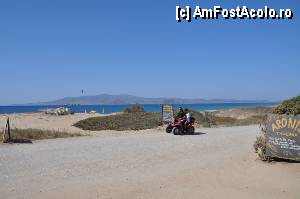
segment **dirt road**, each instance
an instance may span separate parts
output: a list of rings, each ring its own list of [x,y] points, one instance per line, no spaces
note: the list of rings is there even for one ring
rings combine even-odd
[[[100,137],[95,136],[64,139],[37,141],[32,144],[0,145],[0,198],[28,198],[32,199],[49,198],[164,198],[250,198],[281,198],[300,198],[300,163],[266,163],[259,161],[253,151],[252,145],[258,130],[258,126],[248,126],[246,127],[238,127],[207,129],[197,129],[198,135],[182,136],[175,136],[160,132],[134,134]]]

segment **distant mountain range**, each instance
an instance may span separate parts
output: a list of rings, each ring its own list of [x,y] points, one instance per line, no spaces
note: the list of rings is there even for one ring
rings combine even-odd
[[[99,95],[89,96],[71,97],[67,97],[53,101],[27,104],[28,105],[64,105],[68,104],[91,105],[119,105],[139,103],[142,104],[165,104],[163,103],[170,104],[188,104],[211,103],[253,103],[270,102],[266,100],[247,100],[225,99],[196,99],[174,98],[148,98],[135,96],[124,94],[117,95],[103,94]]]

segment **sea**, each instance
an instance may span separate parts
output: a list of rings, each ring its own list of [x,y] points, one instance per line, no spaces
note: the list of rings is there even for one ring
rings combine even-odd
[[[123,112],[127,108],[132,105],[64,105],[66,106],[58,105],[43,105],[41,106],[0,106],[0,114],[23,113],[40,112],[46,109],[64,107],[70,108],[72,112],[78,113],[82,113],[86,112],[95,111],[98,113],[108,114],[118,112]],[[173,104],[173,109],[177,109],[180,107],[199,111],[222,110],[240,108],[253,108],[261,106],[274,106],[278,104],[274,102],[267,102],[265,103],[216,103],[194,104]],[[161,105],[157,104],[141,104],[146,112],[160,112],[162,107]]]

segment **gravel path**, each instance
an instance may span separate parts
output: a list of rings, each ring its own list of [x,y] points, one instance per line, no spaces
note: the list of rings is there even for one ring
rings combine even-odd
[[[278,198],[300,198],[300,164],[294,163],[266,163],[259,161],[253,151],[252,145],[258,130],[258,126],[248,126],[246,127],[238,127],[207,129],[197,129],[198,135],[176,136],[161,132],[143,133],[132,133],[115,136],[96,136],[37,141],[32,144],[18,144],[8,145],[0,144],[0,198],[28,198],[32,199],[49,198],[174,198]]]

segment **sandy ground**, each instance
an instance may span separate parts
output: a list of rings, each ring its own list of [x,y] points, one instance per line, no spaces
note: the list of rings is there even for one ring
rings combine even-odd
[[[102,114],[98,114],[98,113],[95,114],[77,113],[73,115],[59,116],[52,115],[48,115],[43,113],[20,113],[16,114],[12,114],[6,115],[0,114],[0,129],[4,129],[6,122],[8,116],[10,119],[11,128],[18,128],[25,129],[29,128],[38,129],[50,130],[63,131],[73,133],[77,133],[88,134],[93,132],[91,132],[82,130],[73,126],[72,125],[78,121],[91,117],[99,116],[103,116]]]
[[[164,198],[226,198],[230,199],[235,198],[273,198],[288,198],[295,199],[300,198],[300,164],[280,162],[272,163],[266,163],[259,160],[253,150],[252,144],[258,131],[258,126],[218,128],[208,129],[197,129],[198,135],[176,136],[161,132],[124,134],[119,136],[109,136],[105,137],[93,136],[64,139],[47,140],[37,141],[32,144],[16,144],[8,145],[0,144],[0,198],[30,198],[34,199],[47,198]]]

